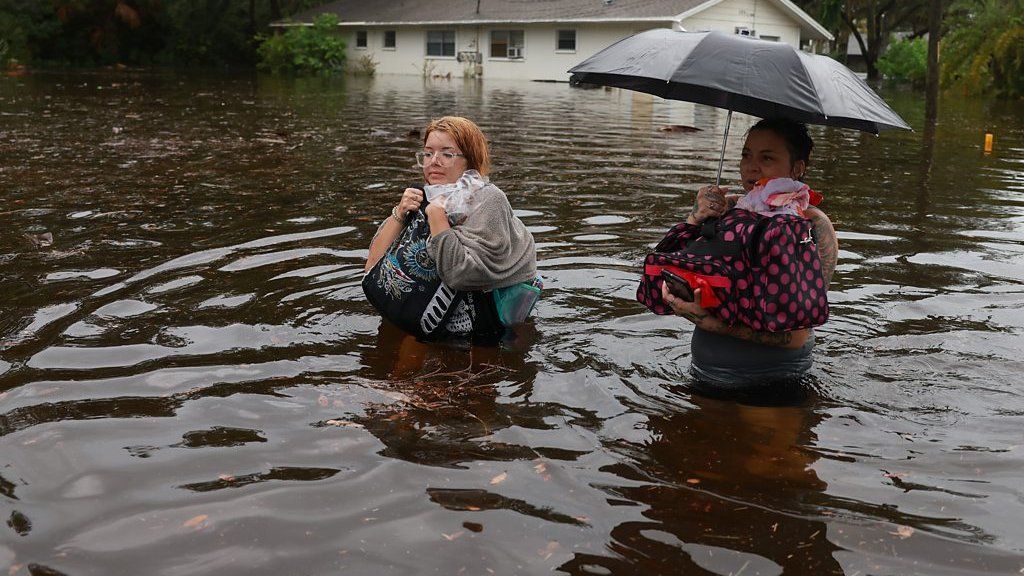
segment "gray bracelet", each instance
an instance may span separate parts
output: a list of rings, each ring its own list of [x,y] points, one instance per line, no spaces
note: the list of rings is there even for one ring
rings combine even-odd
[[[401,225],[404,225],[404,220],[400,217],[399,217],[397,209],[398,209],[397,205],[392,208],[391,214],[392,218]]]

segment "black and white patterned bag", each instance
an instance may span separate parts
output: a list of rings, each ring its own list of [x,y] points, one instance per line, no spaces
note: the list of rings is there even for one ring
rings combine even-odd
[[[423,339],[441,339],[445,337],[493,334],[502,331],[502,325],[498,322],[491,292],[471,292],[452,289],[441,281],[436,264],[427,249],[430,231],[423,204],[420,210],[407,216],[404,228],[385,254],[365,275],[362,281],[362,287],[368,300],[383,317],[407,332]]]

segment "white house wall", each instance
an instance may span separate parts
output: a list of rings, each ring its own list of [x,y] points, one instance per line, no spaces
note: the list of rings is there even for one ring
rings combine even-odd
[[[755,31],[757,35],[778,37],[780,42],[785,42],[799,49],[801,30],[800,26],[790,14],[778,8],[774,3],[767,0],[726,0],[682,21],[683,28],[692,32],[712,30],[734,33],[737,26],[743,26]]]
[[[376,63],[376,74],[448,75],[460,77],[474,72],[475,63],[458,62],[455,57],[426,57],[426,30],[456,30],[456,52],[479,52],[483,55],[482,76],[487,78],[568,81],[566,70],[618,40],[646,29],[674,26],[670,21],[628,23],[518,24],[475,26],[428,27],[408,25],[402,26],[357,28],[343,25],[340,32],[347,42],[348,58],[351,63],[368,54]],[[769,0],[724,0],[682,21],[681,26],[688,31],[718,30],[733,34],[739,25],[755,30],[759,36],[772,36],[799,49],[801,25],[788,13]],[[495,30],[524,30],[523,59],[491,58],[490,53],[490,31]],[[573,29],[577,31],[575,51],[561,52],[555,49],[558,29]],[[395,30],[396,44],[395,49],[383,49],[384,30]],[[367,31],[367,48],[356,48],[356,36],[358,29]]]
[[[343,28],[341,34],[346,41],[349,63],[368,55],[377,63],[376,74],[421,74],[462,76],[473,71],[474,63],[458,62],[455,57],[426,57],[426,30],[452,29],[456,30],[456,52],[481,52],[483,59],[482,76],[489,78],[568,81],[567,70],[611,43],[641,31],[658,27],[670,27],[671,23],[643,22],[632,24],[578,24],[574,25],[528,24],[493,26],[458,26],[449,28],[409,26],[394,28]],[[491,58],[490,53],[490,31],[495,30],[524,30],[523,59]],[[560,28],[577,30],[575,51],[556,51],[557,32]],[[396,49],[383,49],[384,30],[396,30]],[[365,49],[356,47],[357,30],[367,30],[367,45]]]

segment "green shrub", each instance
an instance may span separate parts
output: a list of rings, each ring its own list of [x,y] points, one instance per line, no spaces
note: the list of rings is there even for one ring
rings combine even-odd
[[[925,83],[927,72],[927,42],[923,37],[910,40],[900,40],[890,44],[885,53],[877,62],[877,68],[886,78],[902,82],[908,82],[918,87]]]
[[[4,70],[10,63],[20,60],[28,60],[27,43],[27,36],[25,32],[23,23],[13,15],[0,12],[0,71]]]
[[[316,18],[312,26],[300,26],[290,27],[286,32],[261,39],[257,52],[259,57],[259,68],[275,73],[314,74],[328,74],[343,70],[346,45],[342,39],[336,35],[338,20],[336,16],[331,14],[325,14]]]
[[[966,93],[994,93],[1001,97],[1012,98],[1024,98],[1024,0],[957,0],[951,5],[946,23],[949,30],[942,43],[942,58],[943,82],[951,85],[962,86]]]

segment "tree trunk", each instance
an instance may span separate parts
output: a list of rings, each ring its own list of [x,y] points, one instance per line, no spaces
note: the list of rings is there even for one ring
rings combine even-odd
[[[877,80],[879,76],[875,63],[880,52],[878,49],[878,40],[880,36],[879,29],[880,19],[876,11],[876,2],[872,1],[868,3],[866,23],[867,29],[867,45],[863,50],[863,55],[867,69],[867,78],[870,80]]]
[[[880,7],[878,2],[873,0],[868,3],[867,23],[868,41],[867,50],[864,55],[869,80],[877,80],[880,76],[876,64],[879,58],[884,54],[888,44],[890,32],[885,14],[893,8],[894,2],[891,0],[884,2]]]
[[[249,21],[248,26],[249,38],[253,37],[256,33],[256,0],[249,0]]]
[[[939,43],[941,32],[942,11],[941,0],[930,0],[929,15],[929,31],[927,65],[926,107],[925,114],[926,122],[934,124],[937,118],[938,112],[939,70]]]
[[[270,0],[270,15],[271,21],[276,21],[281,19],[282,17],[280,5],[280,0]]]

